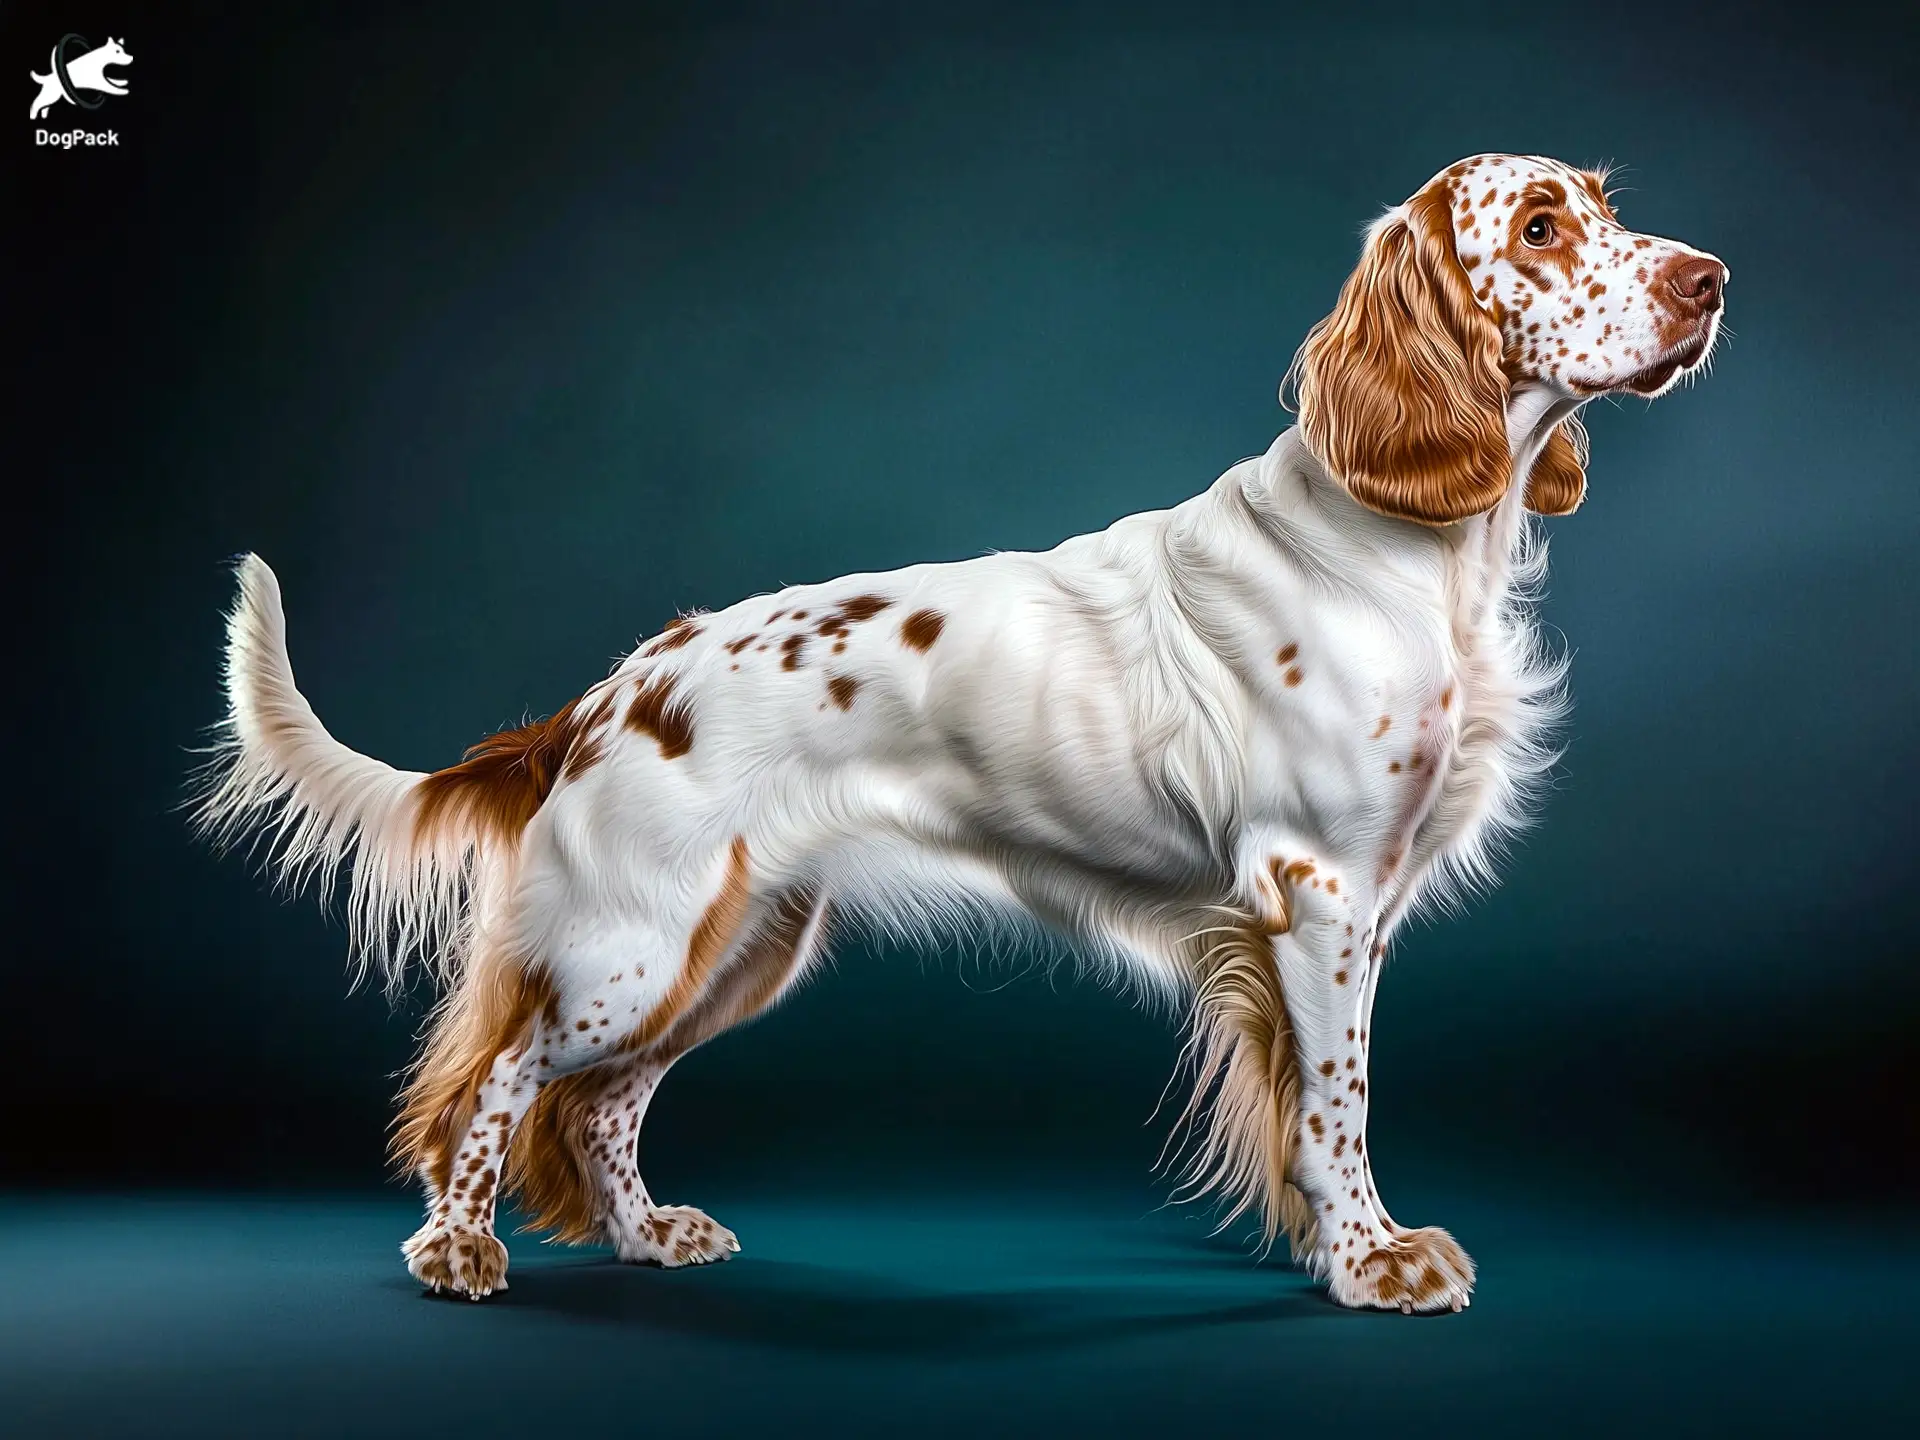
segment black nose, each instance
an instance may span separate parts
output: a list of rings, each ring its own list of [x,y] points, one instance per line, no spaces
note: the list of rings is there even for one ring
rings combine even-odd
[[[1694,314],[1706,314],[1718,308],[1722,302],[1722,292],[1726,277],[1725,267],[1717,260],[1704,256],[1683,261],[1671,269],[1666,277],[1668,287],[1682,310]]]

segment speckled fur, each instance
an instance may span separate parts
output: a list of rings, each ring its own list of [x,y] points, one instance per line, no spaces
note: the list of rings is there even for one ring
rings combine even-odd
[[[608,1240],[623,1259],[677,1266],[726,1257],[738,1243],[698,1210],[654,1205],[636,1173],[634,1139],[656,1082],[679,1054],[774,1003],[823,953],[828,921],[911,934],[1015,916],[1039,920],[1141,992],[1191,1006],[1199,1140],[1189,1180],[1259,1214],[1343,1305],[1416,1311],[1464,1306],[1475,1269],[1445,1231],[1399,1226],[1379,1202],[1366,1141],[1372,1003],[1391,936],[1413,908],[1483,885],[1552,758],[1562,665],[1540,647],[1528,602],[1546,560],[1527,509],[1564,514],[1585,490],[1577,409],[1595,393],[1659,393],[1702,365],[1714,340],[1726,271],[1711,256],[1620,228],[1596,176],[1532,157],[1481,156],[1446,170],[1372,228],[1356,275],[1296,363],[1303,424],[1190,500],[1054,547],[805,585],[676,621],[553,719],[487,741],[468,762],[431,776],[395,771],[332,740],[293,685],[277,581],[258,558],[243,561],[228,647],[229,719],[199,814],[216,835],[266,828],[279,874],[295,880],[350,864],[357,947],[391,978],[418,956],[449,991],[408,1100],[401,1148],[429,1188],[428,1220],[406,1247],[410,1268],[429,1287],[478,1298],[506,1283],[492,1209],[503,1184],[520,1183],[564,1238]]]

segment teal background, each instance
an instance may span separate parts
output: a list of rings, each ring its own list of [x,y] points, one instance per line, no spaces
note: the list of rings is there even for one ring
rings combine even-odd
[[[388,1098],[423,1003],[346,994],[342,932],[191,843],[174,809],[200,728],[215,718],[224,555],[257,549],[281,574],[300,683],[337,736],[401,767],[436,768],[488,730],[558,708],[677,610],[852,571],[1039,546],[1190,495],[1289,423],[1273,392],[1299,338],[1332,303],[1368,219],[1459,156],[1494,148],[1621,164],[1625,221],[1715,251],[1730,265],[1729,335],[1710,379],[1663,402],[1591,406],[1591,498],[1554,535],[1548,622],[1575,653],[1570,744],[1550,804],[1492,896],[1404,938],[1381,992],[1373,1143],[1384,1192],[1401,1219],[1453,1224],[1486,1268],[1466,1352],[1436,1365],[1420,1407],[1506,1393],[1485,1423],[1529,1424],[1604,1371],[1626,1419],[1754,1403],[1753,1427],[1886,1402],[1901,1331],[1859,1306],[1913,1278],[1916,882],[1916,380],[1914,20],[1855,9],[1286,6],[127,6],[25,5],[0,13],[0,55],[37,70],[59,33],[125,39],[132,95],[58,124],[117,127],[117,150],[49,153],[4,132],[11,516],[7,1006],[21,1091],[0,1163],[19,1266],[57,1293],[76,1240],[59,1195],[157,1189],[315,1195],[379,1186]],[[667,1199],[764,1207],[772,1244],[834,1276],[862,1247],[813,1251],[780,1202],[929,1219],[886,1282],[946,1304],[954,1210],[1016,1218],[1031,1193],[1113,1225],[1151,1208],[1175,1024],[1020,954],[877,950],[856,940],[791,1004],[683,1062],[650,1117],[643,1166]],[[409,1226],[402,1203],[373,1238],[278,1199],[252,1221],[298,1251],[335,1246],[340,1305],[412,1303],[390,1250]],[[708,1364],[766,1342],[751,1314],[829,1325],[837,1291],[756,1279],[745,1258],[721,1276],[749,1298],[702,1314]],[[1092,1400],[1109,1372],[1192,1374],[1154,1339],[1070,1373],[1006,1377],[1039,1417]],[[873,1415],[926,1406],[970,1359],[942,1326],[904,1328],[920,1371],[872,1383]],[[1234,1370],[1277,1386],[1263,1296],[1308,1293],[1282,1269],[1240,1267]],[[1832,1342],[1836,1370],[1764,1405],[1733,1360]],[[1683,1281],[1693,1266],[1794,1317],[1761,1346]],[[95,1313],[85,1309],[33,1412],[69,1434]],[[1619,1268],[1552,1283],[1594,1215],[1619,1228]],[[97,1230],[133,1252],[193,1224],[136,1207]],[[1545,1333],[1566,1363],[1516,1391],[1513,1335]],[[1699,1374],[1634,1389],[1645,1348],[1702,1359]],[[1157,1275],[1242,1262],[1184,1239]],[[1209,1405],[1262,1411],[1268,1392],[1215,1377]],[[1612,1348],[1565,1328],[1603,1290]],[[68,1334],[0,1306],[0,1333]],[[1881,1276],[1794,1268],[1810,1234],[1823,1260]],[[229,1259],[238,1285],[273,1291],[272,1273]],[[1002,1255],[978,1272],[1016,1285],[1024,1262]],[[1364,1375],[1369,1339],[1336,1347]]]

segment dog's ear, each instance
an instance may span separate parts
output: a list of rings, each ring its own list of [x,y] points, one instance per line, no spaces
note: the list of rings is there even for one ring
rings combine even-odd
[[[1309,448],[1358,501],[1375,511],[1429,525],[1448,524],[1488,510],[1500,500],[1512,477],[1504,414],[1508,388],[1500,366],[1500,330],[1475,300],[1454,248],[1447,189],[1434,184],[1375,224],[1334,310],[1307,335],[1290,372],[1301,429]]]
[[[1527,509],[1539,515],[1561,516],[1573,513],[1583,501],[1586,489],[1585,470],[1589,455],[1589,438],[1577,416],[1571,416],[1555,427],[1529,473],[1524,499]]]

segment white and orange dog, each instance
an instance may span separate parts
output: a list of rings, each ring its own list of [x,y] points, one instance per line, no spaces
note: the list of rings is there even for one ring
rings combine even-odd
[[[414,959],[445,986],[397,1124],[397,1151],[425,1182],[428,1215],[403,1252],[420,1282],[477,1299],[503,1287],[508,1255],[492,1226],[503,1189],[564,1240],[608,1242],[623,1260],[672,1266],[726,1258],[736,1238],[695,1208],[655,1204],[635,1170],[636,1133],[656,1085],[678,1056],[776,1002],[844,925],[933,926],[1015,912],[1036,918],[1134,983],[1190,1004],[1199,1141],[1188,1179],[1261,1216],[1342,1305],[1429,1312],[1468,1303],[1475,1267],[1445,1230],[1397,1225],[1378,1198],[1366,1143],[1370,1009],[1389,938],[1413,907],[1489,881],[1495,852],[1555,755],[1546,732],[1562,707],[1562,663],[1542,651],[1529,607],[1545,559],[1528,514],[1569,514],[1585,493],[1582,403],[1602,394],[1660,395],[1705,363],[1716,337],[1727,270],[1711,255],[1623,228],[1598,176],[1541,158],[1487,154],[1452,166],[1375,223],[1334,310],[1305,340],[1290,375],[1300,423],[1193,499],[1036,553],[1007,553],[790,589],[676,621],[551,719],[482,740],[461,763],[432,774],[399,772],[335,741],[294,686],[277,581],[258,557],[242,560],[225,661],[230,709],[197,815],[220,838],[264,830],[283,879],[351,874],[349,909],[359,955],[392,980]]]

